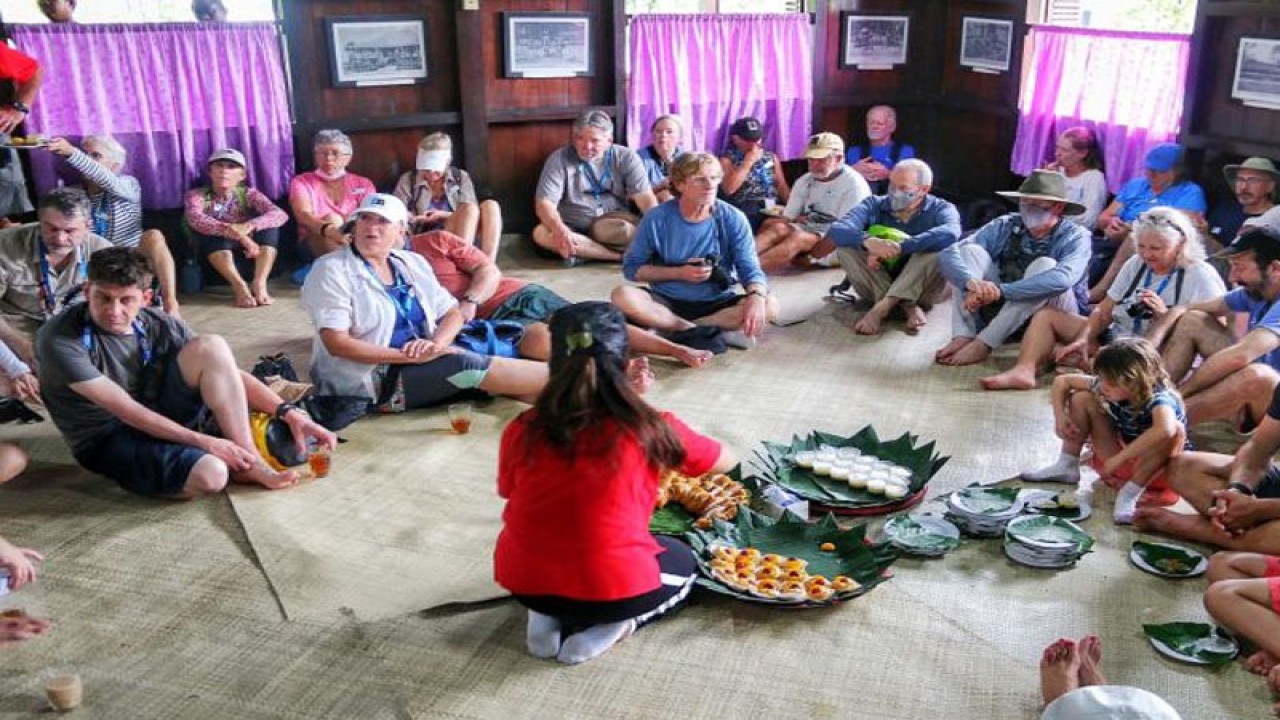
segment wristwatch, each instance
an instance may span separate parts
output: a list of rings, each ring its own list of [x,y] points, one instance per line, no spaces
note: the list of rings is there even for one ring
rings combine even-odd
[[[1249,496],[1253,496],[1255,494],[1255,490],[1251,487],[1241,482],[1230,482],[1227,487],[1228,490],[1232,490],[1241,494]]]
[[[284,421],[284,416],[291,411],[297,411],[302,412],[298,406],[292,403],[287,402],[283,402],[275,409],[274,416],[277,420]]]
[[[767,292],[757,289],[752,289],[747,292],[747,295],[755,295],[767,299]]]
[[[12,108],[24,114],[29,114],[31,110],[31,107],[19,100],[14,100],[9,103]]]

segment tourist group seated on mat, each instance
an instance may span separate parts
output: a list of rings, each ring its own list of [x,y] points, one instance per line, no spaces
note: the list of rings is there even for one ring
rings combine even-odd
[[[816,562],[651,533],[655,505],[671,496],[691,497],[711,527],[730,520],[747,491],[733,450],[645,400],[655,380],[649,358],[682,373],[717,373],[717,356],[800,342],[779,320],[787,309],[771,289],[772,277],[812,278],[812,293],[853,314],[845,341],[871,352],[886,333],[901,332],[938,375],[981,364],[981,391],[1047,390],[1058,452],[1045,442],[1044,464],[1021,473],[1022,483],[1093,484],[1093,497],[1113,502],[1112,522],[1222,549],[1208,561],[1207,612],[1254,648],[1246,664],[1280,694],[1280,467],[1271,461],[1280,448],[1280,217],[1274,202],[1280,172],[1269,158],[1250,157],[1223,170],[1239,210],[1237,222],[1209,222],[1205,193],[1189,177],[1186,148],[1168,141],[1128,150],[1142,170],[1109,192],[1099,139],[1088,127],[1068,127],[1018,187],[989,188],[1005,212],[967,227],[965,208],[935,192],[941,179],[917,148],[897,138],[896,109],[879,104],[848,142],[838,128],[816,128],[796,159],[766,148],[771,117],[724,117],[722,147],[696,148],[688,119],[664,113],[649,126],[649,145],[623,147],[608,112],[583,111],[532,184],[534,224],[526,239],[502,234],[510,200],[486,194],[455,161],[452,137],[431,131],[412,149],[415,163],[388,188],[348,170],[356,145],[341,129],[320,129],[311,139],[313,167],[291,178],[286,198],[272,198],[250,184],[252,144],[212,149],[184,199],[180,238],[148,226],[145,185],[124,171],[129,154],[111,134],[43,138],[28,150],[82,178],[32,197],[35,215],[0,227],[0,390],[9,420],[47,412],[78,465],[142,497],[180,500],[221,492],[231,482],[284,491],[299,484],[310,455],[342,455],[335,432],[367,415],[417,411],[501,395],[529,406],[491,440],[499,449],[496,491],[507,503],[494,557],[495,578],[527,611],[528,652],[572,665],[592,659],[685,601],[700,576],[721,578],[726,589],[784,603],[850,599],[884,576],[819,575]],[[287,362],[252,374],[237,366],[228,339],[193,328],[182,318],[176,257],[206,265],[230,287],[232,311],[250,318],[272,304],[298,302],[312,323],[309,382],[301,383]],[[1112,702],[1165,718],[1177,714],[1151,692],[1106,685],[1097,637],[1051,644],[1040,659],[1046,717],[1072,717]],[[565,278],[587,264],[616,273],[609,296],[575,304],[554,283],[536,284],[500,269],[505,243],[521,242]],[[0,134],[14,131],[50,77],[29,58],[0,44],[0,76],[15,81],[15,100],[0,111]],[[857,457],[873,455],[861,440],[839,448],[809,447],[781,460],[856,485]],[[861,488],[913,501],[922,465],[871,458]],[[0,540],[0,579],[15,591],[36,580],[40,554]],[[1228,422],[1238,445],[1233,455],[1198,451],[1192,440],[1197,424]],[[23,473],[29,458],[16,443],[0,443],[0,484]],[[0,641],[27,639],[51,630],[44,620],[22,616],[0,629]],[[272,292],[272,278],[295,245],[299,262],[287,270],[301,294]],[[939,348],[920,335],[931,321],[949,329]],[[867,552],[860,541],[822,552]],[[718,478],[693,488],[685,479]]]

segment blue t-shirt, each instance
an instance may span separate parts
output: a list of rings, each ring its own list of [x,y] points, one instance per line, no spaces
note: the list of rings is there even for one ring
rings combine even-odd
[[[1136,177],[1125,183],[1115,198],[1115,202],[1123,204],[1118,216],[1125,223],[1132,223],[1141,213],[1158,206],[1170,207],[1203,214],[1207,208],[1207,203],[1202,190],[1197,184],[1185,180],[1172,185],[1157,196],[1153,193],[1149,180],[1145,177]]]
[[[667,179],[671,162],[685,152],[682,148],[677,147],[672,155],[672,160],[664,163],[658,156],[652,145],[648,145],[636,152],[643,164],[651,186],[655,187]]]
[[[1181,398],[1177,393],[1161,385],[1153,394],[1145,406],[1141,408],[1134,407],[1129,401],[1113,402],[1099,396],[1120,437],[1127,443],[1131,443],[1153,426],[1153,409],[1162,406],[1166,406],[1172,409],[1178,422],[1184,429],[1188,426],[1185,407]],[[1099,381],[1096,377],[1091,385],[1096,394],[1098,389]],[[1184,445],[1184,449],[1192,449],[1188,440]]]
[[[1264,328],[1276,335],[1280,335],[1280,301],[1272,301],[1251,298],[1244,288],[1237,288],[1228,292],[1223,298],[1231,312],[1247,312],[1249,317],[1248,328],[1251,331],[1259,327]],[[1280,347],[1258,358],[1255,362],[1262,362],[1280,371]]]
[[[634,282],[638,271],[643,265],[678,266],[690,259],[714,257],[725,274],[745,286],[754,283],[763,284],[767,278],[760,266],[752,233],[746,217],[742,212],[724,201],[716,201],[709,219],[694,223],[688,221],[680,214],[678,198],[661,204],[645,215],[623,259],[623,275]],[[652,290],[665,297],[685,301],[715,301],[725,299],[734,294],[733,285],[724,286],[711,279],[698,283],[668,281],[652,283]]]
[[[889,169],[893,168],[898,161],[917,157],[913,145],[893,141],[888,144],[879,146],[870,146],[870,157]],[[867,156],[862,146],[853,146],[846,151],[846,159],[849,164],[854,164]]]

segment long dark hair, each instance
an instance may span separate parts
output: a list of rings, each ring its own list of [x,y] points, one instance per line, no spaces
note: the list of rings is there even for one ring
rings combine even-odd
[[[558,311],[552,319],[552,353],[549,382],[535,404],[535,413],[530,423],[530,440],[539,439],[572,456],[582,432],[610,421],[615,422],[641,445],[649,462],[658,468],[674,468],[684,463],[685,451],[679,438],[658,412],[648,405],[632,387],[626,373],[628,345],[625,320],[617,309],[606,303],[580,303]]]

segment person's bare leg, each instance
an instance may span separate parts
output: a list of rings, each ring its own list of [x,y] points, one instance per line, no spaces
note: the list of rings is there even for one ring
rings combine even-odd
[[[1111,263],[1102,277],[1089,291],[1089,301],[1093,304],[1100,303],[1105,297],[1123,265],[1135,252],[1131,236],[1127,236],[1119,245]]]
[[[153,229],[144,232],[139,245],[139,250],[150,259],[155,272],[165,312],[176,317],[179,316],[179,303],[177,294],[175,262],[162,233]]]
[[[1003,373],[980,379],[980,385],[987,390],[1025,390],[1035,388],[1037,372],[1051,355],[1056,344],[1075,337],[1087,320],[1081,316],[1069,314],[1050,307],[1046,307],[1036,312],[1028,326],[1021,343],[1018,358],[1013,367]]]
[[[274,301],[269,292],[268,285],[270,274],[278,254],[277,248],[267,245],[260,245],[259,253],[254,259],[254,268],[251,288],[253,296],[258,305],[262,306],[271,305]]]
[[[7,442],[0,442],[0,484],[7,482],[20,474],[28,466],[30,458],[25,450],[15,444]]]
[[[461,238],[469,245],[474,244],[480,220],[480,211],[476,205],[469,203],[462,203],[444,223],[445,230]]]
[[[980,363],[986,360],[991,355],[991,349],[981,339],[973,338],[942,363],[953,366],[962,366]]]
[[[518,347],[518,351],[521,357],[534,360],[547,361],[550,356],[550,337],[549,326],[545,323],[537,322],[525,326],[524,333]]]
[[[1260,363],[1251,363],[1204,390],[1186,398],[1186,410],[1189,426],[1213,420],[1235,420],[1242,411],[1247,413],[1255,425],[1264,417],[1270,403],[1271,396],[1280,377],[1271,367]]]
[[[535,228],[533,235],[534,242],[541,247],[566,259],[573,257],[597,260],[618,261],[622,258],[621,254],[598,243],[586,236],[575,232],[571,234],[572,247],[567,255],[557,248],[550,231],[544,226],[540,225]]]
[[[1204,596],[1205,608],[1217,623],[1250,640],[1271,658],[1280,657],[1280,615],[1272,609],[1269,582],[1266,578],[1225,579],[1210,585]],[[1274,666],[1264,668],[1258,663],[1259,674],[1269,673]]]
[[[758,256],[771,249],[785,238],[790,229],[786,222],[772,218],[765,221],[754,238]]]
[[[491,199],[480,202],[480,214],[478,232],[480,249],[492,260],[496,260],[503,228],[503,222],[500,205],[497,201]]]
[[[210,264],[230,285],[234,295],[233,305],[240,308],[251,308],[256,307],[258,303],[248,284],[244,281],[235,265],[231,250],[220,250],[209,254],[207,258]]]
[[[915,334],[927,324],[927,316],[925,310],[919,305],[915,303],[901,302],[901,306],[906,316],[905,329],[908,334]]]
[[[175,499],[187,500],[205,495],[218,493],[225,489],[229,478],[229,470],[225,463],[213,455],[205,454],[195,465],[189,473],[182,492]]]
[[[1171,378],[1176,382],[1180,382],[1190,370],[1197,356],[1207,357],[1221,351],[1235,342],[1229,330],[1216,318],[1206,313],[1195,311],[1187,311],[1176,323],[1169,333],[1161,349],[1161,354]]]
[[[248,408],[243,380],[229,346],[221,336],[206,334],[195,337],[180,350],[177,357],[183,379],[189,387],[197,389],[203,401],[211,410],[223,437],[257,456],[249,427]],[[259,461],[245,471],[231,474],[231,479],[237,482],[260,484],[270,489],[277,489],[296,484],[298,477],[293,471],[274,472],[263,462]]]
[[[791,267],[809,267],[808,252],[818,241],[818,236],[805,232],[790,229],[780,240],[767,250],[759,253],[759,260],[762,268],[768,273],[783,271]]]
[[[1046,706],[1062,696],[1079,688],[1079,673],[1081,662],[1076,642],[1069,639],[1059,639],[1044,649],[1040,663],[1040,677],[1043,702]]]
[[[1262,578],[1267,574],[1267,556],[1262,554],[1230,551],[1221,551],[1210,556],[1206,578],[1211,586],[1225,580],[1238,580]],[[1245,666],[1252,674],[1267,675],[1280,661],[1265,649],[1258,649],[1245,660]]]
[[[656,302],[647,291],[638,287],[623,285],[612,290],[610,301],[623,312],[624,316],[631,322],[642,327],[672,332],[687,330],[697,325],[676,315],[668,308]]]
[[[735,305],[698,319],[694,322],[700,326],[718,327],[725,330],[740,330],[743,325],[745,300]],[[766,323],[772,323],[778,318],[780,307],[775,296],[771,294],[766,297]]]
[[[894,297],[886,296],[874,304],[854,325],[854,331],[860,335],[878,335],[881,331],[883,322],[899,303],[899,299]],[[912,307],[919,311],[919,308],[913,305]]]
[[[694,368],[703,366],[713,358],[713,353],[709,351],[696,349],[676,343],[634,325],[628,325],[628,337],[632,351],[639,354],[661,356],[673,358],[686,365]]]
[[[545,362],[497,357],[492,357],[490,363],[489,369],[478,388],[490,394],[508,396],[531,404],[535,402],[548,381],[548,366]]]
[[[1100,638],[1094,635],[1089,635],[1079,640],[1079,653],[1081,661],[1078,675],[1080,687],[1109,684],[1102,672],[1100,666],[1102,658],[1102,646]]]

